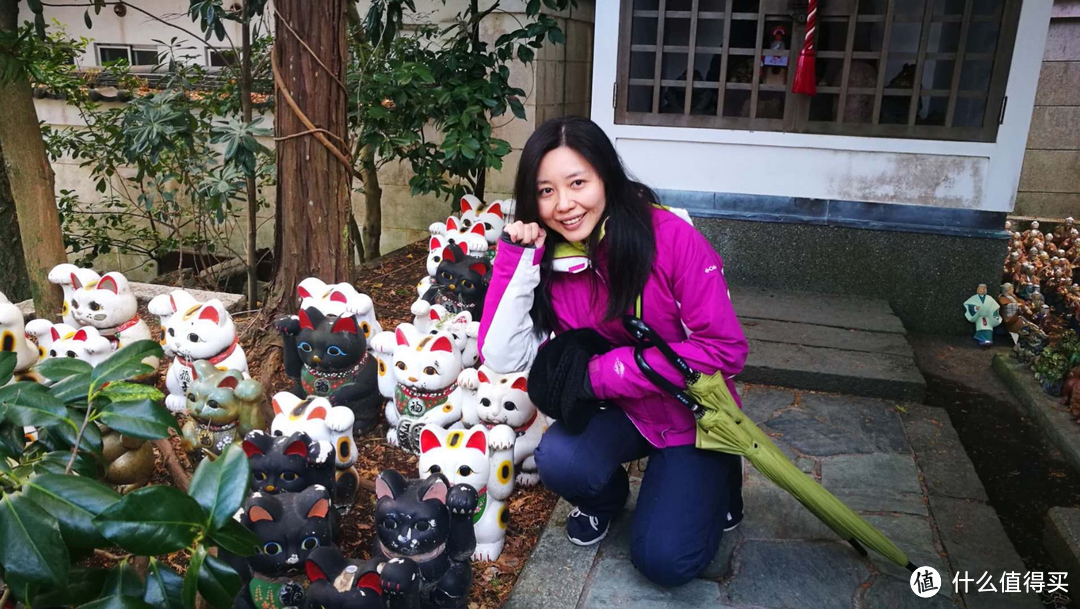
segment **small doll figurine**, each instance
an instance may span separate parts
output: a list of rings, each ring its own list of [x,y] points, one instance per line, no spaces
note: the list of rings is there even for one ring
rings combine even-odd
[[[475,489],[479,497],[473,521],[477,546],[472,556],[473,560],[493,561],[498,559],[503,547],[510,516],[506,501],[514,489],[513,453],[515,436],[513,430],[505,425],[496,425],[489,430],[482,426],[467,430],[446,430],[432,426],[425,427],[420,436],[421,452],[418,467],[421,478],[443,473],[451,484],[466,484]]]
[[[244,349],[239,343],[233,319],[221,301],[214,299],[202,304],[181,289],[168,294],[159,295],[150,301],[147,309],[162,320],[163,347],[166,354],[174,357],[166,374],[166,385],[168,389],[165,403],[171,412],[182,412],[185,408],[189,386],[197,377],[194,361],[203,360],[220,370],[234,370],[243,375],[248,372],[248,365]]]
[[[993,344],[993,328],[1000,324],[1002,320],[999,314],[999,306],[996,300],[987,296],[986,284],[979,284],[976,295],[969,298],[964,304],[964,310],[967,321],[975,323],[975,331],[974,338],[979,345],[985,347]]]
[[[445,477],[438,473],[411,483],[395,470],[385,470],[376,477],[375,540],[372,557],[383,562],[381,580],[390,608],[462,608],[466,606],[472,581],[471,557],[476,546],[473,518],[478,502],[477,491],[468,485],[450,486]]]
[[[262,385],[258,381],[244,378],[243,374],[236,370],[221,371],[205,359],[194,362],[195,380],[188,385],[187,410],[190,416],[182,429],[182,446],[190,454],[194,453],[200,459],[204,454],[215,458],[221,455],[229,445],[241,442],[249,432],[264,428],[262,411],[263,395]]]
[[[1019,330],[1023,320],[1021,314],[1021,303],[1014,293],[1014,289],[1012,283],[1005,283],[1001,285],[1001,293],[998,299],[1002,320],[1013,341],[1015,346],[1019,339]]]

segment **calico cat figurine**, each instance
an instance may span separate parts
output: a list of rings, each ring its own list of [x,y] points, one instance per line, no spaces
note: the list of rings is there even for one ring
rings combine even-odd
[[[506,501],[514,489],[513,455],[515,434],[508,425],[496,425],[489,430],[482,426],[467,430],[446,430],[432,426],[425,427],[420,436],[421,453],[418,465],[421,478],[443,473],[450,484],[465,484],[478,491],[478,503],[472,519],[477,543],[471,559],[479,561],[493,561],[498,559],[503,547],[510,516]]]
[[[534,456],[534,452],[548,426],[547,418],[540,413],[528,395],[528,371],[500,375],[484,365],[477,369],[464,369],[457,380],[463,391],[463,424],[468,427],[479,425],[491,429],[498,425],[508,425],[514,430],[513,457],[514,466],[517,473],[516,484],[523,487],[531,487],[540,482]]]
[[[374,560],[365,561],[346,559],[336,547],[322,546],[311,552],[305,564],[305,568],[310,584],[306,592],[306,606],[310,609],[384,609],[382,586],[378,570],[379,562]]]
[[[258,492],[252,494],[243,504],[241,523],[261,540],[254,555],[246,559],[228,555],[227,560],[244,581],[234,607],[248,609],[268,607],[303,607],[304,588],[294,581],[302,572],[306,560],[316,548],[332,545],[336,534],[336,516],[330,505],[329,489],[316,485],[300,492],[269,495]]]
[[[486,206],[474,195],[469,194],[462,197],[460,204],[460,220],[464,230],[469,230],[478,225],[483,226],[486,240],[490,246],[488,250],[489,260],[494,258],[495,246],[505,226],[504,210],[503,205],[509,203],[512,207],[512,201],[495,201]]]
[[[81,268],[69,263],[65,263],[56,266],[50,270],[47,278],[50,282],[61,286],[63,294],[62,322],[69,326],[76,327],[80,325],[73,316],[71,306],[71,298],[75,290],[75,283],[86,285],[96,284],[101,278],[99,274],[91,269]]]
[[[252,472],[251,491],[272,494],[287,492],[299,492],[317,484],[329,489],[334,489],[336,471],[333,453],[328,452],[323,444],[311,438],[307,433],[300,431],[285,435],[274,436],[257,429],[248,433],[243,440],[242,447],[249,460]]]
[[[345,513],[352,507],[359,482],[359,476],[354,466],[357,458],[355,442],[353,438],[353,413],[349,408],[342,406],[332,406],[327,399],[314,397],[302,399],[289,392],[280,392],[273,397],[272,404],[275,416],[271,424],[271,434],[275,436],[287,436],[301,431],[322,445],[321,454],[332,455],[336,471],[333,489],[334,505],[340,512]]]
[[[195,379],[188,385],[186,405],[189,416],[182,429],[181,443],[185,451],[200,458],[205,454],[214,458],[221,455],[229,445],[242,442],[247,433],[264,427],[262,410],[263,398],[262,384],[255,380],[245,378],[239,370],[220,370],[205,359],[194,362]]]
[[[165,400],[166,407],[173,412],[184,411],[189,386],[197,377],[194,361],[204,360],[221,370],[234,370],[245,375],[248,371],[248,363],[243,348],[239,343],[233,319],[220,300],[214,299],[202,304],[181,289],[168,294],[160,295],[151,300],[148,306],[149,311],[162,319],[163,350],[174,358],[166,373],[166,385],[169,392]]]
[[[492,267],[490,261],[485,257],[475,257],[467,255],[457,244],[452,244],[444,248],[442,258],[435,276],[428,290],[422,295],[422,299],[432,304],[440,304],[453,313],[469,311],[477,321],[481,318]]]
[[[347,406],[354,414],[354,434],[362,434],[376,425],[382,400],[378,390],[378,363],[368,352],[367,339],[353,316],[326,315],[315,306],[300,310],[297,316],[280,319],[274,324],[283,335],[286,374],[297,382],[292,392],[301,398],[311,396],[328,398],[334,406]]]
[[[389,443],[414,453],[419,451],[419,432],[426,424],[448,428],[461,419],[461,394],[456,382],[461,370],[461,356],[448,333],[439,330],[434,334],[421,334],[412,324],[402,323],[392,332],[384,332],[373,338],[372,344],[380,360],[381,369],[389,368],[395,380],[385,411],[390,427],[386,437]]]
[[[472,519],[478,500],[477,492],[468,485],[451,486],[441,473],[411,483],[395,470],[385,470],[376,477],[375,538],[372,558],[385,562],[380,576],[390,609],[421,607],[466,607],[472,580],[471,557],[476,545]]]
[[[70,298],[71,317],[75,327],[90,326],[95,328],[112,342],[116,349],[140,340],[151,340],[151,334],[148,326],[138,315],[138,304],[127,280],[121,273],[111,272],[101,277],[96,283],[83,284],[76,273],[69,278],[73,290]],[[141,360],[156,371],[159,362],[157,357],[150,356]]]

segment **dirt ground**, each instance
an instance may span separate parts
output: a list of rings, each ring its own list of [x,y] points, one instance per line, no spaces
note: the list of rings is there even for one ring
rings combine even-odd
[[[470,596],[469,609],[491,609],[501,606],[507,599],[558,499],[554,494],[542,488],[516,489],[509,502],[511,519],[503,552],[496,562],[473,562],[474,584]],[[399,323],[412,320],[410,306],[417,297],[416,283],[426,274],[426,242],[420,241],[381,258],[361,269],[356,287],[373,299],[379,321],[384,330],[392,330]],[[387,445],[385,441],[387,426],[385,421],[365,435],[356,438],[358,453],[357,469],[362,477],[371,480],[383,469],[395,469],[410,477],[417,477],[417,458]],[[374,536],[373,517],[375,496],[360,488],[354,509],[343,519],[339,546],[348,557],[369,558]],[[157,467],[149,484],[173,484],[173,479],[159,453]],[[263,391],[268,396],[289,388],[291,383],[282,370]],[[84,563],[95,566],[111,566],[120,557],[110,552],[99,553]],[[183,552],[160,558],[181,572],[186,570],[188,558]],[[181,449],[179,439],[174,436],[171,441],[177,457],[190,473],[195,469]],[[164,372],[169,364],[163,361],[158,386],[164,391]],[[238,332],[243,335],[246,318],[236,317]]]

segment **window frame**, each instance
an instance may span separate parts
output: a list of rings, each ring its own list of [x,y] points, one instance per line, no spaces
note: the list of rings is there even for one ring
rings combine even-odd
[[[888,44],[893,24],[919,21],[895,21],[896,0],[887,0],[885,15],[858,15],[859,0],[834,0],[819,5],[819,20],[847,21],[847,43],[844,51],[816,51],[818,59],[843,60],[840,86],[818,86],[818,94],[835,94],[838,99],[835,121],[810,120],[810,96],[791,93],[800,44],[805,34],[805,24],[791,19],[791,49],[779,51],[764,48],[766,20],[787,17],[797,3],[790,0],[760,0],[756,18],[757,36],[752,55],[749,48],[730,53],[727,46],[734,16],[747,20],[752,13],[733,13],[734,0],[723,0],[723,11],[700,12],[698,0],[691,0],[691,11],[667,11],[667,0],[658,0],[658,10],[635,10],[633,0],[621,0],[619,15],[618,61],[613,103],[615,125],[671,127],[782,132],[802,134],[995,143],[1006,101],[1005,93],[1018,30],[1022,0],[1003,0],[1001,11],[990,16],[999,19],[1000,26],[995,49],[974,59],[966,56],[964,48],[969,24],[989,18],[971,14],[975,0],[966,0],[963,15],[933,15],[934,0],[926,1],[918,53],[891,53]],[[922,92],[922,74],[927,60],[953,60],[954,66],[944,125],[914,124]],[[847,87],[851,63],[857,59],[873,59],[883,66],[891,55],[915,60],[917,71],[912,89],[888,89],[884,70],[878,70],[876,87],[864,90]],[[702,47],[697,46],[698,17],[704,12],[709,19],[721,19],[723,28],[719,82],[694,82],[695,55]],[[770,55],[790,58],[786,85],[761,84],[761,61],[753,61],[751,83],[728,82],[729,57]],[[990,58],[994,62],[985,95],[959,90],[963,61],[975,61]],[[959,45],[955,53],[927,53],[930,23],[961,22]],[[951,127],[958,99],[964,97],[985,99],[982,127]],[[846,99],[854,90],[856,95],[875,95],[871,123],[841,123]],[[885,22],[881,51],[853,52],[856,23]],[[881,104],[887,93],[902,94],[909,100],[908,124],[881,124]],[[762,91],[785,91],[783,118],[758,118],[758,97]],[[653,45],[631,45],[634,12],[640,17],[657,19],[657,43]],[[688,46],[664,44],[664,18],[690,18]],[[749,117],[724,116],[724,97],[729,90],[750,90]],[[653,52],[655,63],[652,79],[630,79],[631,52]],[[661,78],[664,53],[686,54],[687,74],[685,80]],[[716,115],[689,114],[694,91],[717,90]],[[668,87],[684,87],[683,114],[660,113],[661,90]],[[630,86],[652,86],[652,107],[650,112],[629,111]]]
[[[231,47],[218,47],[206,46],[206,67],[216,69],[225,69],[235,65],[239,60],[239,53]],[[231,53],[237,56],[233,64],[226,63],[223,65],[213,65],[212,58],[215,53],[222,57],[224,52]]]
[[[134,67],[152,67],[158,64],[158,59],[161,55],[157,45],[132,44],[122,43],[95,43],[95,59],[99,67],[103,66],[107,62],[102,61],[101,51],[105,49],[114,50],[124,50],[127,55],[128,66]],[[155,62],[152,64],[139,64],[133,63],[136,51],[153,51],[155,54]]]

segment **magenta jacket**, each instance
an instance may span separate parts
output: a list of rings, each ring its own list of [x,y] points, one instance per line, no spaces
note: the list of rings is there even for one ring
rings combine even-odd
[[[732,306],[723,274],[723,262],[706,239],[688,222],[671,212],[656,208],[652,215],[657,247],[655,260],[643,294],[643,319],[684,358],[691,367],[707,375],[722,371],[733,396],[740,401],[731,379],[743,369],[749,346]],[[590,281],[591,268],[578,272],[558,272],[551,283],[552,301],[558,324],[555,333],[582,327],[594,328],[616,347],[609,352],[591,359],[588,372],[596,397],[613,402],[623,409],[644,437],[656,447],[695,444],[696,423],[689,410],[651,383],[638,368],[633,355],[634,341],[619,320],[603,321],[607,292],[603,282]],[[529,313],[540,278],[540,264],[545,248],[524,247],[500,240],[479,332],[479,349],[485,365],[500,373],[528,370],[541,343],[547,338],[535,332]],[[645,350],[645,357],[651,367],[679,386],[686,387],[680,375],[655,348]]]

